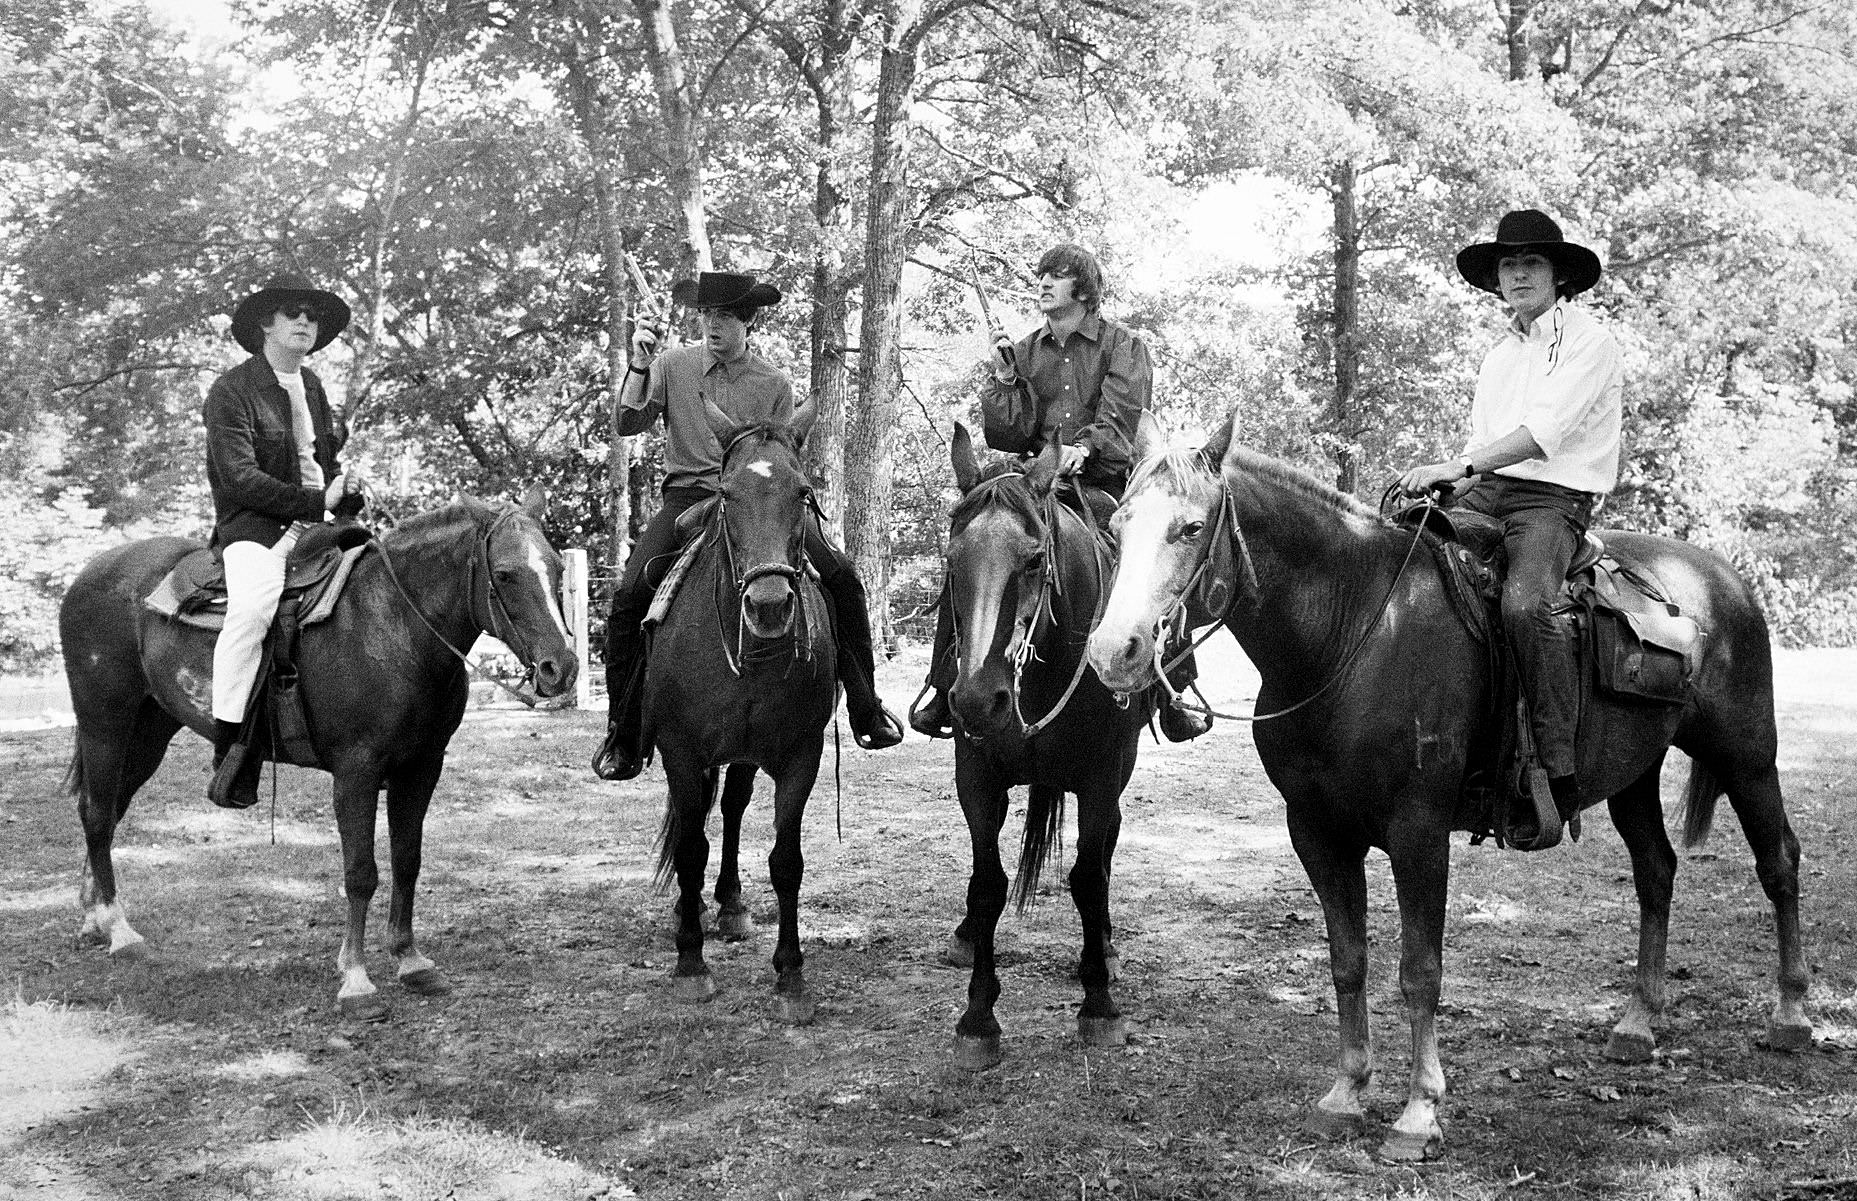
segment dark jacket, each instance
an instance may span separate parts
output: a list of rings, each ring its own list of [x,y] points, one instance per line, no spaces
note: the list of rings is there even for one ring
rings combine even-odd
[[[221,548],[235,541],[254,541],[268,547],[274,544],[293,520],[322,521],[325,509],[323,489],[303,486],[289,398],[266,359],[256,355],[220,376],[210,388],[203,411],[207,434],[208,477],[215,508],[214,548]],[[315,436],[313,454],[328,481],[342,472],[336,455],[346,439],[346,429],[338,428],[320,380],[306,367],[302,373]]]
[[[1049,323],[1037,327],[1014,345],[1018,381],[1003,384],[988,370],[983,381],[981,400],[984,434],[989,447],[1010,453],[1035,454],[1059,437],[1090,452],[1080,478],[1119,497],[1132,465],[1132,450],[1139,413],[1150,406],[1154,370],[1140,335],[1097,314],[1089,314],[1061,346],[1052,338]]]

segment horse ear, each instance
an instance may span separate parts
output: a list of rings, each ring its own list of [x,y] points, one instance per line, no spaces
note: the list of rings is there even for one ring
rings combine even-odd
[[[971,490],[978,481],[979,467],[974,451],[971,433],[963,422],[956,421],[951,448],[951,460],[956,483],[963,494]]]
[[[1054,440],[1046,446],[1027,468],[1026,479],[1035,496],[1044,496],[1050,492],[1056,482],[1061,446]]]
[[[544,486],[538,482],[530,486],[525,492],[521,507],[526,514],[537,521],[543,520],[547,505],[547,494]]]
[[[1236,412],[1229,415],[1199,452],[1208,469],[1215,474],[1219,473],[1233,443],[1233,434]]]
[[[1144,409],[1138,413],[1134,441],[1132,449],[1134,461],[1138,463],[1165,449],[1166,439],[1157,419],[1148,410]]]

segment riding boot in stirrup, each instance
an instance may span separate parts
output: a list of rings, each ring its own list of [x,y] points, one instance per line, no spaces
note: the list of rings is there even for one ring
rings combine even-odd
[[[234,809],[250,808],[258,802],[257,787],[264,756],[249,742],[240,742],[240,724],[216,719],[214,727],[214,774],[209,785],[208,798],[219,807]]]
[[[953,734],[952,717],[945,691],[929,684],[925,698],[909,712],[909,722],[912,728],[930,738],[951,738]]]
[[[645,760],[640,744],[643,665],[642,661],[618,665],[618,669],[609,671],[609,722],[605,738],[593,757],[591,768],[600,779],[617,782],[633,779],[642,772]]]
[[[1169,741],[1179,743],[1190,741],[1209,731],[1213,722],[1210,715],[1188,704],[1184,695],[1197,679],[1196,660],[1189,646],[1182,655],[1174,645],[1168,645],[1168,659],[1179,657],[1180,661],[1168,673],[1168,681],[1172,686],[1173,697],[1157,685],[1155,689],[1160,730]]]

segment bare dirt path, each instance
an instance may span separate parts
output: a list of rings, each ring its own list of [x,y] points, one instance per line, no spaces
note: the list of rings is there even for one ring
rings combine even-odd
[[[802,933],[821,1013],[803,1030],[772,1022],[768,805],[750,809],[744,867],[759,934],[711,949],[722,993],[707,1005],[671,1001],[668,900],[649,884],[663,785],[656,770],[623,786],[595,782],[584,766],[602,722],[595,715],[488,712],[466,721],[428,823],[421,936],[457,988],[442,999],[398,994],[384,953],[371,966],[396,1003],[388,1024],[345,1026],[334,1009],[340,868],[324,775],[284,769],[275,805],[236,815],[205,804],[206,745],[185,735],[126,820],[119,857],[127,902],[152,951],[142,963],[118,963],[76,940],[80,834],[59,782],[71,749],[68,729],[0,733],[0,1198],[837,1198],[1437,1197],[1816,1198],[1857,1196],[1857,774],[1857,652],[1781,655],[1783,780],[1806,854],[1805,911],[1819,1041],[1799,1055],[1759,1048],[1775,968],[1770,916],[1726,805],[1711,844],[1682,860],[1671,948],[1671,1004],[1653,1063],[1623,1067],[1600,1055],[1632,970],[1635,916],[1624,849],[1598,810],[1583,841],[1533,858],[1459,846],[1447,927],[1445,1159],[1415,1168],[1376,1163],[1378,1137],[1321,1145],[1302,1135],[1300,1117],[1329,1082],[1335,1038],[1322,923],[1244,728],[1227,722],[1192,747],[1148,746],[1128,795],[1113,895],[1132,1043],[1122,1052],[1087,1052],[1074,1036],[1076,921],[1058,871],[1032,914],[1003,923],[1005,1062],[976,1076],[952,1068],[947,1050],[967,979],[938,958],[960,911],[968,860],[947,744],[912,740],[880,756],[845,750],[841,802],[827,772],[809,809]],[[1371,861],[1380,1120],[1396,1114],[1407,1064],[1390,879],[1379,856]],[[1243,706],[1250,676],[1234,653],[1214,650],[1205,672],[1221,702]],[[919,657],[884,668],[885,693],[900,709],[919,680]]]

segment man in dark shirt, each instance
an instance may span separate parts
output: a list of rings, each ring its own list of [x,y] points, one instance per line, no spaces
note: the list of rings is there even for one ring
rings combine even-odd
[[[1127,484],[1138,418],[1152,398],[1153,370],[1146,347],[1136,333],[1099,315],[1104,280],[1095,256],[1077,245],[1060,244],[1045,252],[1034,270],[1039,280],[1039,308],[1046,321],[1014,343],[1002,328],[994,330],[994,351],[980,397],[986,443],[996,450],[1033,456],[1053,444],[1059,448],[1058,475],[1072,477],[1099,525],[1105,526]],[[953,685],[953,620],[951,602],[944,587],[924,701],[909,715],[913,728],[932,737],[952,737],[953,723],[945,693]],[[1169,704],[1160,709],[1161,730],[1173,741],[1186,741],[1206,731],[1210,721],[1198,712]],[[1191,658],[1169,675],[1177,688],[1193,680]]]
[[[339,298],[295,274],[283,274],[238,304],[232,316],[231,335],[252,357],[219,377],[208,391],[203,414],[207,432],[208,479],[215,510],[212,544],[223,563],[228,598],[225,621],[214,646],[212,691],[216,772],[208,793],[216,804],[239,809],[255,804],[260,755],[235,753],[266,635],[283,589],[287,556],[304,529],[323,520],[325,512],[359,487],[342,472],[336,457],[347,433],[337,425],[319,377],[302,366],[304,358],[332,342],[349,322],[350,308]]]
[[[644,646],[640,624],[679,550],[676,518],[718,490],[724,448],[710,412],[717,411],[733,426],[772,421],[804,433],[815,415],[811,399],[796,404],[788,377],[748,348],[748,337],[760,310],[781,300],[779,289],[737,273],[707,272],[673,287],[673,299],[700,312],[705,340],[658,354],[657,344],[663,330],[643,321],[633,335],[631,363],[619,399],[619,434],[641,434],[662,415],[666,425],[664,501],[632,548],[622,580],[614,594],[607,627],[606,660],[609,700],[609,731],[592,764],[603,779],[628,780],[642,771],[646,749],[640,745]],[[873,644],[865,591],[851,561],[810,522],[804,548],[833,604],[838,642],[837,667],[855,740],[867,750],[885,749],[902,740],[901,724],[884,707],[875,690]]]

